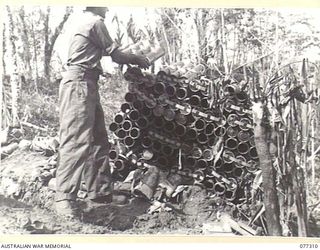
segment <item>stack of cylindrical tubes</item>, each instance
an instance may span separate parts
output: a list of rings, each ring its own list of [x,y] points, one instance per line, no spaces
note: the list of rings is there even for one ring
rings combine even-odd
[[[111,147],[109,158],[116,172],[128,174],[128,170],[136,167],[130,159],[134,156],[135,162],[144,162],[172,172],[178,170],[180,174],[193,177],[196,182],[200,182],[208,191],[232,201],[239,200],[246,178],[252,178],[253,174],[258,168],[258,156],[255,149],[250,112],[250,102],[245,92],[240,90],[237,85],[228,83],[224,86],[225,102],[216,105],[217,101],[210,92],[210,80],[201,78],[204,73],[203,65],[185,65],[179,63],[159,71],[157,75],[142,73],[138,68],[129,68],[125,74],[125,78],[129,81],[129,90],[124,97],[125,101],[121,106],[119,112],[114,115],[114,119],[109,128],[115,137],[116,143]]]

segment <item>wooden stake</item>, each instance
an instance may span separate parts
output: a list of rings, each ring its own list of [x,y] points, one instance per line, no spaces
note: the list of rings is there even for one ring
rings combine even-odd
[[[39,130],[46,132],[48,132],[48,129],[42,128],[40,127],[27,122],[21,121],[20,124],[25,126]]]

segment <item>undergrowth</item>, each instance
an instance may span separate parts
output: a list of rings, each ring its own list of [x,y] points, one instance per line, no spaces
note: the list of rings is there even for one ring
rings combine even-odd
[[[33,139],[35,135],[50,136],[55,136],[58,134],[59,126],[59,97],[58,99],[59,81],[51,84],[46,84],[46,88],[42,88],[37,92],[29,89],[22,92],[21,99],[20,119],[27,122],[42,128],[48,129],[47,133],[40,130],[29,128],[24,126],[26,139]],[[105,120],[107,129],[114,116],[114,114],[120,111],[120,105],[124,102],[124,98],[127,88],[127,83],[124,79],[122,73],[118,73],[107,77],[101,77],[98,83],[99,85],[100,100],[105,114]],[[48,86],[51,86],[51,91],[47,91]]]

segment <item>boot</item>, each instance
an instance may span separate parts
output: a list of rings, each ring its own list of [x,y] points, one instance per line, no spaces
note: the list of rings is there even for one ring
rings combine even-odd
[[[55,202],[55,213],[59,216],[63,217],[67,219],[75,219],[79,217],[79,210],[75,202],[76,201],[68,200],[63,200]]]

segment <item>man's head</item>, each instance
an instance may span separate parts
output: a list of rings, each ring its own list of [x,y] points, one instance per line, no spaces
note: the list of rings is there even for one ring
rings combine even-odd
[[[105,15],[108,10],[108,8],[106,7],[86,7],[86,9],[84,10],[89,11],[102,17],[105,18]]]

